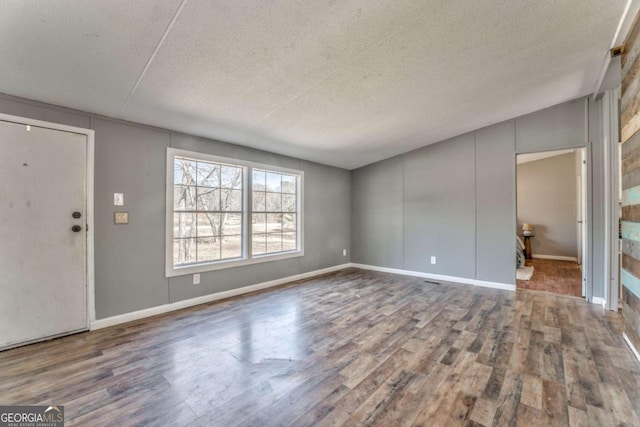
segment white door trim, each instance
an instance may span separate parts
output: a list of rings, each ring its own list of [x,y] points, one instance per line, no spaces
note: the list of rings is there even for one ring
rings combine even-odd
[[[605,242],[606,246],[605,255],[605,298],[607,298],[607,310],[618,311],[619,291],[619,265],[620,261],[618,220],[620,216],[620,183],[619,146],[620,138],[618,133],[619,127],[619,110],[618,101],[620,97],[619,88],[605,92],[602,101],[602,114],[605,181],[604,191],[605,225]]]
[[[94,276],[94,147],[95,133],[93,130],[70,126],[10,115],[0,113],[0,120],[19,124],[28,125],[85,135],[87,137],[86,180],[86,221],[88,229],[86,235],[86,269],[87,310],[86,329],[88,330],[91,322],[95,320],[95,299]]]

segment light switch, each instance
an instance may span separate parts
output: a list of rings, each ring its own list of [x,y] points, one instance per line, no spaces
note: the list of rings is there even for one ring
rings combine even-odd
[[[124,204],[124,200],[123,193],[114,193],[114,206],[123,206]]]
[[[114,223],[117,224],[128,224],[128,212],[115,212],[114,217]]]

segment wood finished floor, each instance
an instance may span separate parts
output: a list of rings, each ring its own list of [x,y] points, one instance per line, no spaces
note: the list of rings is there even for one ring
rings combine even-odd
[[[132,425],[187,426],[346,426],[569,425],[575,426],[640,425],[640,365],[621,339],[621,316],[575,299],[528,291],[509,292],[449,283],[431,284],[417,278],[350,269],[265,292],[196,307],[111,328],[71,336],[0,353],[0,404],[64,404],[68,426],[128,426]]]
[[[577,263],[570,261],[539,259],[535,259],[526,260],[526,265],[535,267],[533,275],[529,281],[517,280],[517,285],[518,289],[525,289],[556,293],[557,294],[579,297],[582,297],[581,270]]]

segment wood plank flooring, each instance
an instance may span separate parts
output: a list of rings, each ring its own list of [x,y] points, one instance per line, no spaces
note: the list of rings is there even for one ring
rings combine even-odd
[[[621,316],[575,299],[528,291],[509,292],[449,283],[431,284],[417,278],[350,269],[256,294],[204,305],[111,328],[71,336],[0,353],[0,404],[64,404],[68,426],[311,426],[512,426],[569,425],[573,426],[640,425],[640,365],[621,339]]]
[[[579,266],[576,262],[568,261],[541,259],[534,259],[526,260],[526,266],[534,266],[534,273],[530,280],[526,281],[522,280],[517,280],[517,285],[518,289],[525,289],[556,293],[557,294],[579,297],[582,297],[582,274]]]

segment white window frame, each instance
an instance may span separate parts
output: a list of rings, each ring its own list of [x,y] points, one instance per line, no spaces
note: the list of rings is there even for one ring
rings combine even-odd
[[[172,277],[235,267],[304,256],[304,171],[265,164],[172,148],[167,148],[166,171],[166,224],[165,247],[165,277]],[[241,258],[222,260],[176,267],[173,263],[173,250],[174,186],[174,163],[175,157],[183,157],[197,161],[212,162],[243,167],[243,231],[242,235],[243,251]],[[253,256],[251,244],[252,228],[252,193],[253,189],[252,176],[253,168],[282,173],[297,175],[296,202],[296,213],[297,249],[292,251],[264,254]]]

